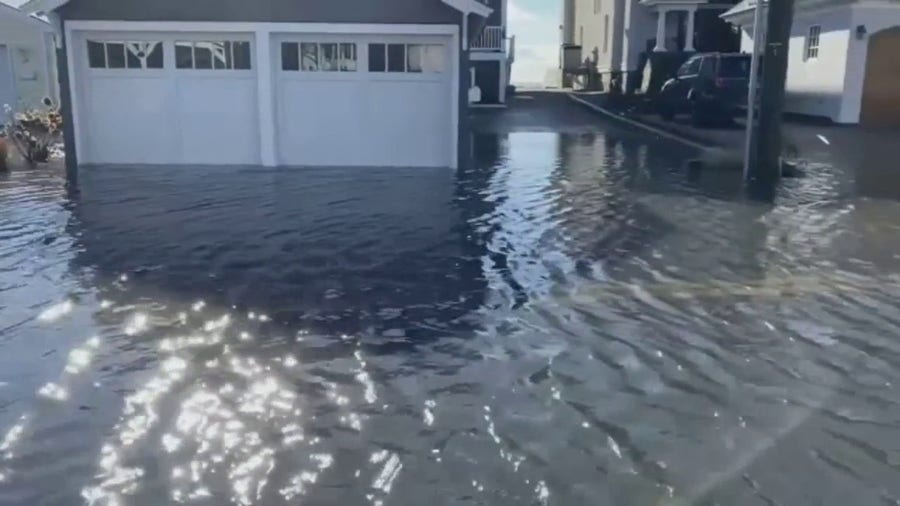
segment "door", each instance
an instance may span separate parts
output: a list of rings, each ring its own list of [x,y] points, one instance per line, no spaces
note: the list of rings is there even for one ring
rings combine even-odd
[[[8,46],[0,45],[0,123],[5,122],[5,114],[2,107],[7,104],[14,108],[18,107],[15,86],[14,72]]]
[[[871,35],[869,39],[865,78],[862,98],[860,123],[865,126],[876,127],[900,127],[900,57],[900,27],[894,27]]]
[[[256,81],[251,54],[253,42],[249,35],[233,34],[224,35],[193,33],[178,34],[90,33],[79,39],[82,61],[77,88],[82,102],[78,126],[86,146],[81,156],[82,163],[119,164],[253,164],[259,162]]]
[[[673,82],[670,86],[666,93],[675,111],[680,112],[685,112],[690,110],[690,104],[688,100],[688,95],[699,75],[703,58],[698,56],[690,59],[683,64],[677,71]]]
[[[451,104],[457,103],[451,93],[451,67],[449,36],[386,36],[343,34],[305,34],[280,37],[273,48],[276,52],[278,153],[280,164],[296,166],[383,166],[401,167],[451,166],[452,128]]]

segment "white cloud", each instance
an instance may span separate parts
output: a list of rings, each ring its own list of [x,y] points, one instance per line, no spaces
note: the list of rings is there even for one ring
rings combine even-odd
[[[539,10],[525,7],[520,0],[508,0],[508,27],[509,33],[516,36],[516,60],[513,66],[512,79],[514,83],[526,83],[539,84],[544,82],[548,71],[558,66],[559,37],[559,23],[556,2],[551,3],[541,0],[545,9]]]

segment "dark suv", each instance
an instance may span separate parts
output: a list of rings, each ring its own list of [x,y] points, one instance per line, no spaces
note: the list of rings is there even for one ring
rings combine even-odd
[[[751,62],[751,55],[731,53],[702,53],[694,56],[687,60],[678,70],[675,77],[664,84],[657,98],[657,109],[663,119],[670,120],[677,114],[689,112],[695,125],[717,122],[730,122],[738,110],[746,105]]]

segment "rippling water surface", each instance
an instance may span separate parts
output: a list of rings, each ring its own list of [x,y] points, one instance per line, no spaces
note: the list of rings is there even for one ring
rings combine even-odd
[[[900,289],[900,206],[895,199],[866,197],[851,170],[814,162],[805,178],[786,181],[771,204],[744,199],[733,174],[685,174],[680,165],[691,151],[630,132],[599,126],[581,132],[517,131],[476,135],[474,165],[463,170],[270,170],[258,168],[84,168],[76,188],[55,172],[15,172],[0,181],[0,504],[614,504],[897,504],[900,499],[900,314],[896,306]]]

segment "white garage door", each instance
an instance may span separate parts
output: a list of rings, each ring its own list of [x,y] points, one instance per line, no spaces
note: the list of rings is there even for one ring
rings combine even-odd
[[[284,165],[339,166],[451,166],[453,102],[451,98],[451,47],[449,37],[433,36],[314,35],[304,34],[277,37],[272,46],[275,54],[277,145],[279,162]]]
[[[257,81],[253,58],[253,39],[251,35],[231,34],[132,34],[87,33],[78,41],[81,57],[80,78],[86,81],[84,86],[79,86],[81,104],[79,126],[84,152],[78,154],[82,163],[175,164],[259,164]]]

